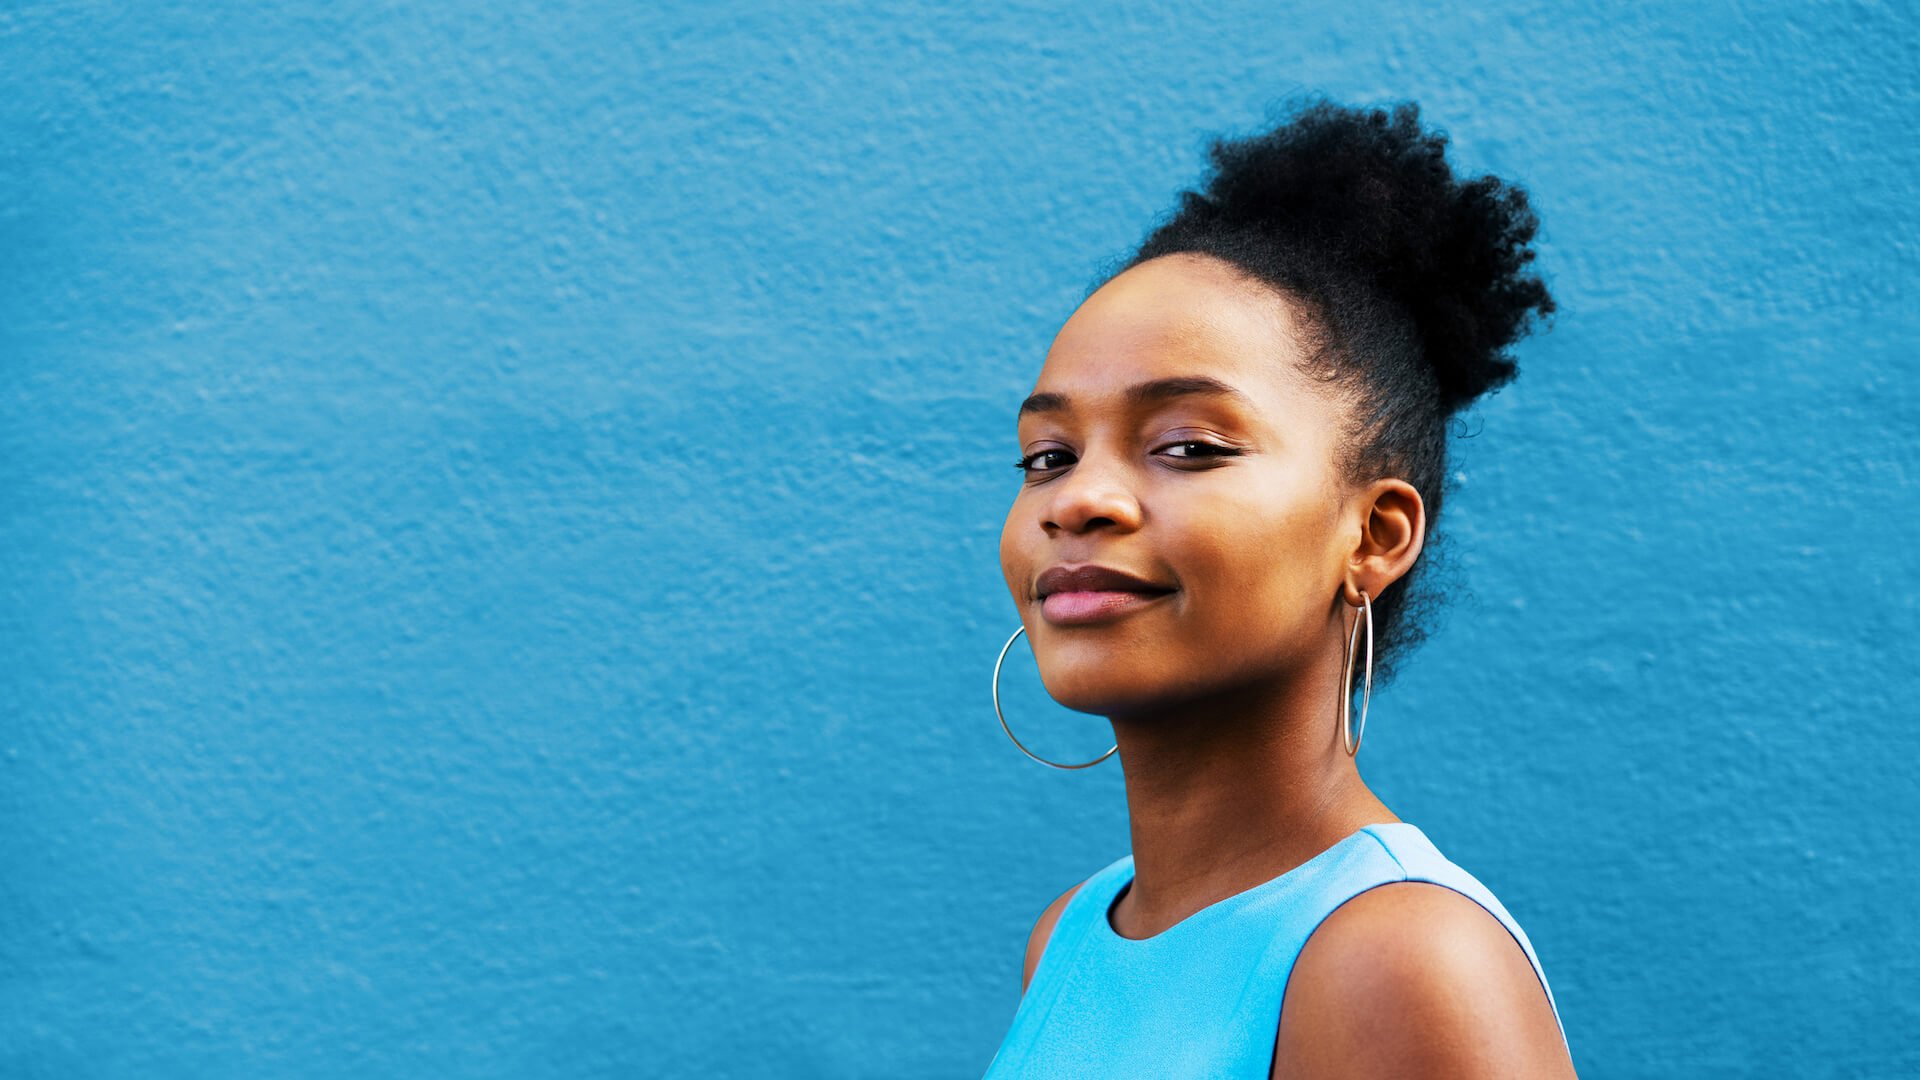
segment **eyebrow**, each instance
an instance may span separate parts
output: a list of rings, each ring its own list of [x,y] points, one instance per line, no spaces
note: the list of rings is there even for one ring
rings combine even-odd
[[[1207,395],[1229,397],[1251,407],[1252,402],[1244,393],[1221,381],[1205,376],[1175,376],[1134,384],[1125,391],[1124,398],[1128,405],[1135,408],[1158,403],[1189,395]],[[1071,406],[1067,396],[1059,393],[1037,393],[1026,398],[1019,408],[1018,417],[1023,418],[1029,415],[1050,414],[1069,410]]]

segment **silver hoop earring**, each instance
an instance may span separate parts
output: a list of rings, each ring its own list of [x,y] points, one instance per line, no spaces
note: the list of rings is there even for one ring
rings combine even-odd
[[[1080,769],[1099,764],[1117,751],[1117,744],[1100,757],[1088,762],[1077,764],[1067,764],[1055,762],[1036,755],[1026,748],[1013,734],[1005,719],[1001,708],[998,690],[998,681],[1004,659],[1013,644],[1025,630],[1022,624],[1008,640],[997,658],[993,675],[993,698],[996,714],[1008,736],[1021,751],[1034,760],[1052,767],[1065,770]]]
[[[1365,591],[1361,590],[1366,628],[1366,661],[1362,711],[1358,727],[1350,725],[1350,707],[1355,638],[1359,631],[1362,614],[1357,613],[1347,640],[1342,694],[1340,704],[1340,721],[1344,744],[1349,755],[1355,755],[1363,735],[1370,695],[1373,654],[1373,622],[1370,600]]]

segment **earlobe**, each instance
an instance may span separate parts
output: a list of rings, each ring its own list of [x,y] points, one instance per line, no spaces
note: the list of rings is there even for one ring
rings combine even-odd
[[[1342,600],[1348,606],[1354,608],[1361,608],[1364,603],[1362,595],[1363,588],[1351,576],[1343,583]],[[1372,596],[1372,590],[1365,590],[1368,596]]]

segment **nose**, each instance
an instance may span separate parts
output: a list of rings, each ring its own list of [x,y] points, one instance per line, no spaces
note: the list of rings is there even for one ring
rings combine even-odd
[[[1043,522],[1047,531],[1062,530],[1077,534],[1102,526],[1127,531],[1138,529],[1142,513],[1141,507],[1132,489],[1128,472],[1118,463],[1103,467],[1097,460],[1087,459],[1076,462],[1068,473],[1055,479],[1050,485],[1050,499]]]

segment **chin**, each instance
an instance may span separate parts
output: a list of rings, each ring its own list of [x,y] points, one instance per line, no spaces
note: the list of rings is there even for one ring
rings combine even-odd
[[[1111,656],[1089,656],[1073,660],[1057,659],[1039,666],[1041,681],[1049,696],[1058,704],[1073,711],[1102,716],[1109,716],[1137,709],[1160,696],[1154,686],[1142,682],[1138,675],[1120,676],[1119,672],[1138,672],[1138,666]]]

